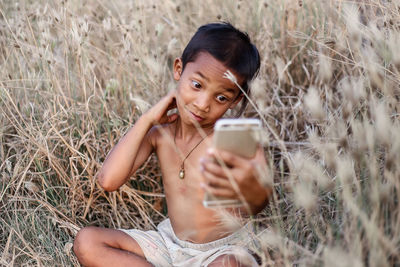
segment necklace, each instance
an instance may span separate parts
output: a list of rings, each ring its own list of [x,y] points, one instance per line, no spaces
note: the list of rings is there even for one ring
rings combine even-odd
[[[184,179],[185,175],[185,171],[184,164],[185,161],[189,156],[202,142],[207,136],[211,134],[211,132],[208,134],[199,141],[189,152],[185,157],[182,162],[180,167],[179,176],[180,179]],[[176,135],[178,122],[177,120],[176,124],[174,136],[174,143],[176,147]]]

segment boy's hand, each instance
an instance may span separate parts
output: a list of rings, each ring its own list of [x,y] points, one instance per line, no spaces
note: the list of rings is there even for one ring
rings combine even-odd
[[[148,111],[147,110],[146,116],[150,117],[150,121],[151,120],[153,124],[161,124],[170,123],[174,121],[178,118],[178,114],[172,114],[168,116],[167,113],[170,110],[176,108],[176,91],[174,90],[170,92],[164,97],[154,106]]]
[[[264,186],[266,177],[269,173],[264,155],[261,147],[254,158],[250,159],[245,158],[226,151],[213,149],[209,149],[206,157],[202,158],[200,162],[200,167],[204,177],[204,182],[201,186],[207,191],[215,196],[236,199],[240,199],[239,195],[242,196],[249,206],[252,214],[256,214],[264,208],[272,192],[271,186]],[[228,168],[224,167],[217,163],[217,159],[222,160]],[[237,191],[231,182],[229,176],[237,183]]]

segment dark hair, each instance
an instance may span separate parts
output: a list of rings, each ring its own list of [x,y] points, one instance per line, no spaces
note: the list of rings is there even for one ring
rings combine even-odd
[[[224,22],[222,23],[212,23],[201,26],[190,40],[183,52],[181,57],[183,70],[187,63],[195,61],[200,52],[207,52],[226,66],[234,71],[244,79],[244,81],[241,85],[242,89],[249,95],[249,82],[257,75],[260,65],[260,58],[258,50],[251,42],[249,37],[246,33],[242,32],[234,27],[229,23]],[[248,100],[244,98],[238,116],[242,113],[246,105]]]

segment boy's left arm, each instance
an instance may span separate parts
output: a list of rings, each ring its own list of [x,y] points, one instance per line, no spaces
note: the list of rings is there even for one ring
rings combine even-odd
[[[272,181],[271,172],[268,168],[262,147],[260,145],[254,158],[250,159],[244,158],[229,152],[215,149],[209,149],[206,157],[201,160],[200,164],[204,179],[203,188],[215,196],[236,199],[244,198],[248,204],[251,214],[256,214],[262,210],[267,204],[272,194]],[[223,167],[216,163],[216,158],[223,161],[228,168]],[[233,178],[237,186],[232,185],[229,178]]]

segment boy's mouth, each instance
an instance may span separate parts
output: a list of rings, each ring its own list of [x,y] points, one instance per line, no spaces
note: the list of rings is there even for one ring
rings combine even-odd
[[[195,114],[192,112],[190,112],[193,117],[196,121],[200,122],[204,120],[204,118]]]

